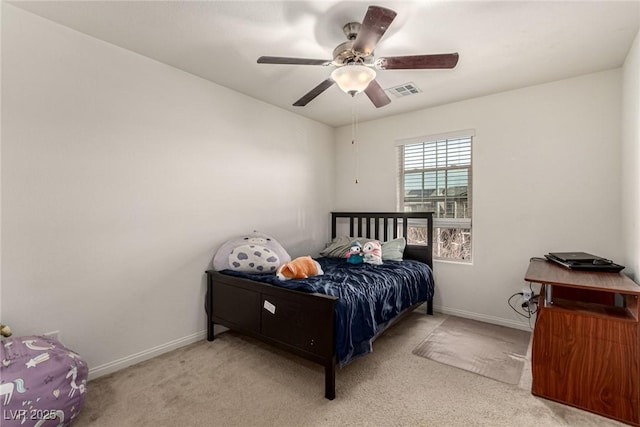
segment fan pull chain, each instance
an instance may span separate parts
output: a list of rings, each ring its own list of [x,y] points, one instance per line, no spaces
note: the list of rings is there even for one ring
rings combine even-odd
[[[352,142],[352,151],[355,157],[355,184],[359,184],[359,159],[357,137],[358,128],[357,113],[357,106],[355,97],[352,97]]]

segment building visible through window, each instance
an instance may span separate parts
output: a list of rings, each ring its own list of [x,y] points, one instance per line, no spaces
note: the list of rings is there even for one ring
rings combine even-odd
[[[434,240],[433,245],[435,258],[470,262],[472,255],[472,229],[471,225],[472,201],[472,157],[471,152],[473,131],[465,131],[443,136],[427,137],[398,142],[398,188],[399,209],[410,212],[425,211],[434,212]],[[409,224],[409,243],[426,243],[426,227],[420,224]]]

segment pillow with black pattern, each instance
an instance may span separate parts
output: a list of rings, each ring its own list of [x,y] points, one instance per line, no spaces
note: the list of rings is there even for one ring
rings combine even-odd
[[[215,270],[219,271],[227,269],[236,271],[252,273],[275,273],[277,269],[281,264],[291,261],[291,257],[280,243],[274,238],[265,234],[255,232],[250,235],[239,236],[231,239],[224,243],[216,252],[213,262],[213,266]]]

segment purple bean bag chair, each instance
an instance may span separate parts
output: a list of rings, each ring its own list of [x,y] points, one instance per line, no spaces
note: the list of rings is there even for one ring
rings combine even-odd
[[[0,342],[0,424],[4,427],[18,426],[23,427],[58,427],[69,426],[80,411],[84,402],[88,372],[87,364],[79,355],[68,349],[55,339],[42,336],[7,337]]]

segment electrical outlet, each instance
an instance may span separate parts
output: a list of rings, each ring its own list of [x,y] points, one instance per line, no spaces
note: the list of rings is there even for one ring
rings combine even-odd
[[[522,288],[522,294],[523,300],[528,301],[532,299],[533,295],[532,290],[528,288]]]
[[[60,332],[61,331],[58,330],[49,332],[43,334],[43,336],[54,339],[58,341],[60,340]]]

